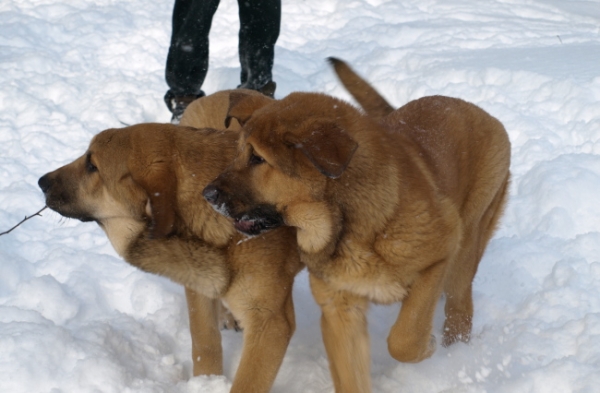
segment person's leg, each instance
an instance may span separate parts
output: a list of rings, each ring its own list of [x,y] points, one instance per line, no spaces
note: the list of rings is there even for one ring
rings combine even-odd
[[[194,99],[204,95],[201,88],[208,69],[209,39],[209,33],[213,17],[220,0],[175,0],[172,23],[172,36],[166,64],[166,81],[169,88],[165,96],[165,102],[168,108],[173,112],[174,118],[179,118],[187,105]]]
[[[260,91],[272,97],[276,86],[272,80],[272,70],[274,59],[274,47],[280,32],[281,12],[281,0],[238,0],[240,21],[239,44],[239,53],[241,68],[241,87]]]

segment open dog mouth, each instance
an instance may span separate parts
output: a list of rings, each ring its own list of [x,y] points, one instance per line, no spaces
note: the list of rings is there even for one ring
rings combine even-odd
[[[282,216],[277,212],[273,206],[269,205],[260,205],[255,208],[234,219],[234,225],[237,231],[249,236],[256,236],[262,233],[276,228],[284,224]]]

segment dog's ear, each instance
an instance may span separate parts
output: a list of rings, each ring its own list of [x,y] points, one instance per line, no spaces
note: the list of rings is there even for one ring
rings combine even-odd
[[[263,95],[253,95],[241,92],[231,92],[230,97],[229,108],[228,113],[225,119],[225,127],[228,128],[232,118],[236,119],[242,127],[247,122],[255,111],[273,102],[273,99]]]
[[[358,146],[357,142],[345,131],[335,123],[331,122],[322,122],[311,125],[307,130],[306,137],[299,137],[290,133],[286,133],[284,137],[286,143],[291,144],[300,149],[303,153],[310,161],[321,173],[330,178],[335,179],[341,176],[349,164]]]
[[[132,177],[135,183],[142,187],[146,192],[149,200],[152,222],[150,229],[150,237],[155,239],[167,237],[174,232],[177,218],[177,205],[176,198],[177,180],[175,175],[172,170],[170,162],[162,159],[153,159],[134,154],[129,161],[129,166]]]

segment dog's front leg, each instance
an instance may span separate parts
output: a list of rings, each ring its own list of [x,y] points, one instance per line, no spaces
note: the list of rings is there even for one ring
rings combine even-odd
[[[431,334],[433,316],[437,302],[441,294],[443,275],[447,262],[443,260],[434,264],[420,272],[418,277],[412,284],[408,295],[403,301],[401,311],[388,336],[388,349],[392,357],[399,361],[416,363],[430,357],[435,351],[436,344],[435,339]]]
[[[368,307],[368,302],[365,298],[354,295],[349,292],[336,290],[332,288],[324,281],[311,274],[310,279],[311,289],[315,299],[322,311],[321,326],[324,344],[326,349],[330,365],[330,369],[336,393],[366,393],[371,392],[370,363],[370,347],[367,326],[366,314]]]
[[[130,242],[122,257],[131,264],[147,272],[164,276],[210,298],[219,298],[230,283],[230,272],[225,249],[215,247],[199,238],[183,238],[175,236],[164,238],[150,239],[145,231]]]
[[[221,340],[221,335],[219,327],[219,317],[220,299],[211,299],[186,287],[185,290],[189,316],[192,345],[193,375],[223,375],[223,358]]]
[[[270,391],[284,357],[287,347],[295,329],[295,319],[291,292],[287,296],[274,293],[273,298],[284,299],[284,302],[277,307],[270,308],[253,307],[242,312],[241,321],[244,333],[244,341],[240,363],[234,379],[230,393],[266,393]],[[240,315],[238,311],[233,313],[236,317]],[[267,307],[275,305],[266,304]],[[290,289],[292,283],[288,283]],[[236,311],[240,310],[236,306]]]

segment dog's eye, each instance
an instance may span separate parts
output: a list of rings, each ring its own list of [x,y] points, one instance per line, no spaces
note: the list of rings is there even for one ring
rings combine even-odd
[[[89,161],[86,166],[86,169],[88,173],[93,173],[97,171],[98,171],[98,169],[94,164]]]
[[[86,171],[89,173],[93,173],[98,171],[98,168],[91,162],[91,158],[90,155],[88,155],[86,161]]]
[[[252,153],[249,159],[248,165],[251,166],[257,165],[265,162],[265,160],[261,157],[253,153]]]

